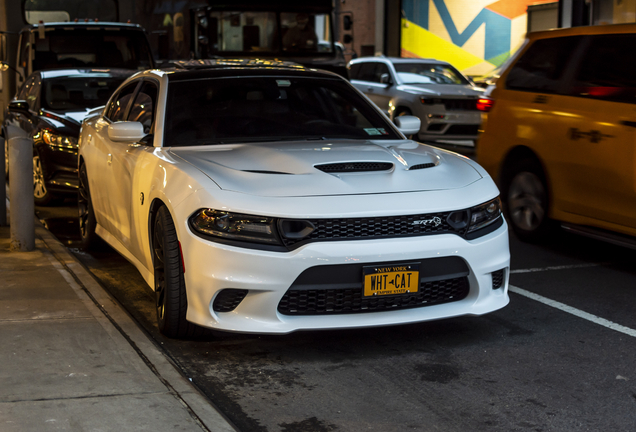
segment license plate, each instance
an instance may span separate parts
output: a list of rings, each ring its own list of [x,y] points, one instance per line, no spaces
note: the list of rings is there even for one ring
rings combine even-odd
[[[419,287],[419,263],[405,263],[405,264],[365,267],[363,268],[364,278],[364,297],[395,295],[414,293],[418,291]]]

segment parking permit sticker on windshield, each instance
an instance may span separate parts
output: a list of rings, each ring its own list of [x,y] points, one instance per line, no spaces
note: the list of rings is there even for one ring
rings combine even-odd
[[[368,135],[388,135],[388,132],[383,128],[364,128],[365,132],[367,132]]]
[[[288,80],[276,80],[278,86],[281,87],[289,87],[291,84],[292,83]]]

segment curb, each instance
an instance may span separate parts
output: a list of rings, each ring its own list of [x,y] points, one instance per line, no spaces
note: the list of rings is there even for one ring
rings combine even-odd
[[[51,261],[54,267],[59,271],[96,319],[114,340],[120,340],[123,349],[133,349],[168,390],[184,407],[205,432],[234,432],[238,431],[190,381],[180,373],[177,368],[139,327],[123,308],[100,284],[95,278],[67,249],[61,242],[41,224],[35,216],[35,225],[36,239],[41,240],[52,255]]]

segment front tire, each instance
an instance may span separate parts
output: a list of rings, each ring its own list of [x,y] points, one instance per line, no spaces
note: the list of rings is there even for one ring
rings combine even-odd
[[[152,244],[153,250],[156,309],[158,327],[161,333],[168,337],[175,338],[184,338],[194,336],[198,327],[186,320],[187,304],[183,265],[178,238],[172,217],[166,207],[162,206],[158,210],[154,223],[153,240]]]
[[[96,225],[96,220],[91,199],[87,173],[86,166],[82,164],[79,170],[78,206],[78,214],[81,239],[81,247],[84,249],[91,249],[97,244],[97,237],[95,233]]]
[[[542,169],[536,161],[527,159],[519,162],[515,165],[509,177],[509,181],[504,194],[508,219],[515,233],[521,240],[534,243],[544,241],[553,230],[553,221],[549,219],[549,201],[547,183]]]
[[[33,184],[34,204],[40,206],[47,206],[57,199],[47,188],[44,176],[44,172],[41,160],[38,154],[34,154],[33,159]]]

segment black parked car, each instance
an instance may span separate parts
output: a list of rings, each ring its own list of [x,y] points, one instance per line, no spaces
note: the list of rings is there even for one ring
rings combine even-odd
[[[33,163],[34,199],[36,205],[47,205],[57,198],[70,193],[76,193],[78,185],[77,162],[79,132],[82,121],[91,109],[105,105],[113,91],[135,71],[112,69],[60,69],[35,72],[28,77],[14,100],[9,103],[1,130],[6,142],[11,138],[17,136],[25,136],[33,140]],[[8,174],[9,170],[8,159],[4,159]]]

